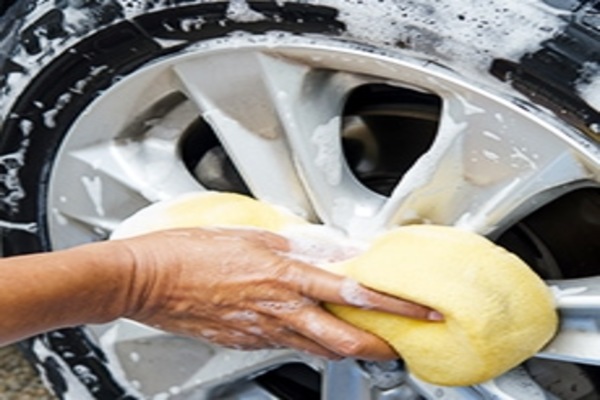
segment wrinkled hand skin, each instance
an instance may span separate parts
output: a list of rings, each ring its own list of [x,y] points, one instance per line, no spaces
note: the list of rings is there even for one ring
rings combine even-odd
[[[337,318],[318,305],[323,302],[360,306],[422,319],[433,318],[429,308],[384,295],[357,285],[355,289],[361,304],[353,304],[342,296],[342,288],[347,279],[324,270],[286,257],[289,246],[287,240],[274,234],[253,230],[215,229],[176,229],[122,240],[134,257],[134,277],[131,284],[129,318],[170,332],[203,339],[227,347],[243,349],[255,349],[289,347],[332,359],[350,357],[372,360],[387,360],[399,357],[384,341]]]

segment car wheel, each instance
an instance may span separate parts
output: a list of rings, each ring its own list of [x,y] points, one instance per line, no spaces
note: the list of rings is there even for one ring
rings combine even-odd
[[[65,399],[375,399],[596,399],[600,398],[600,145],[600,7],[596,1],[562,0],[503,2],[280,0],[273,1],[149,0],[11,0],[0,5],[0,172],[2,247],[5,256],[60,249],[107,238],[118,223],[146,205],[190,191],[211,190],[240,192],[281,205],[307,218],[358,235],[412,222],[454,225],[480,233],[520,255],[554,289],[562,321],[558,335],[541,353],[509,373],[476,387],[451,388],[431,385],[412,377],[401,362],[369,363],[353,360],[330,362],[289,350],[242,352],[168,334],[124,319],[107,325],[66,328],[24,341],[21,346],[56,395]]]

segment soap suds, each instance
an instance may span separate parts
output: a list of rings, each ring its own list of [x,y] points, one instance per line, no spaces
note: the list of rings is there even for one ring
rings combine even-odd
[[[484,156],[484,157],[493,162],[499,162],[501,157],[496,153],[490,150],[485,150],[485,148],[482,152]]]
[[[550,288],[551,291],[557,301],[562,298],[581,294],[587,291],[589,288],[584,286],[580,287],[561,288],[555,285],[551,285]]]
[[[285,228],[279,233],[288,239],[290,244],[290,252],[285,254],[292,258],[317,266],[324,266],[328,264],[342,261],[360,254],[367,247],[366,243],[349,238],[339,231],[327,226],[317,225],[299,225]]]
[[[600,63],[596,62],[588,62],[584,64],[583,69],[580,73],[580,77],[577,83],[577,91],[587,103],[598,111],[600,111]]]
[[[355,306],[363,308],[372,308],[372,304],[369,301],[364,290],[358,282],[352,279],[346,278],[343,282],[340,290],[340,294],[344,300],[349,304]]]
[[[10,212],[17,212],[19,208],[19,203],[26,195],[25,191],[20,180],[20,172],[25,164],[25,156],[30,144],[29,134],[33,128],[33,124],[30,120],[22,119],[19,124],[22,136],[18,151],[0,155],[0,208]],[[26,227],[28,231],[31,227],[29,223],[25,224],[17,224],[10,222],[3,222],[3,227],[13,229],[22,229]]]
[[[204,18],[200,17],[191,17],[187,18],[182,18],[179,22],[179,28],[184,32],[191,32],[200,30],[206,22]],[[170,27],[167,23],[163,23],[163,27],[164,25],[167,30],[174,30],[174,28]]]
[[[260,13],[256,11],[251,9],[246,0],[230,0],[226,13],[227,17],[232,20],[238,22],[254,22],[261,21],[266,19],[266,17]]]
[[[85,386],[77,379],[73,375],[64,373],[60,375],[64,381],[65,391],[62,395],[62,398],[66,400],[77,400],[89,398],[89,392]],[[40,338],[34,339],[32,349],[38,358],[43,362],[48,362],[51,360],[61,369],[68,372],[70,369],[61,356],[47,347]],[[49,378],[45,369],[35,364],[38,371],[43,381],[47,387],[53,387],[53,381]]]
[[[200,334],[202,337],[210,340],[213,339],[219,335],[219,331],[212,329],[204,329],[200,331]]]
[[[325,179],[329,185],[336,185],[340,184],[342,177],[342,151],[340,139],[338,132],[340,128],[340,117],[336,116],[326,123],[317,127],[314,132],[311,138],[311,142],[317,147],[316,156],[314,161],[317,168],[321,170],[325,177]]]
[[[302,301],[260,301],[256,302],[257,306],[274,314],[285,314],[294,313],[300,310],[301,308],[305,306],[311,301],[307,299]]]
[[[140,354],[137,352],[131,352],[129,355],[130,360],[135,363],[136,363],[140,362],[141,358]]]
[[[512,150],[513,151],[510,157],[513,161],[512,165],[516,168],[521,168],[534,170],[538,169],[537,164],[532,160],[533,156],[527,156],[528,149],[524,148],[513,147]]]
[[[484,136],[491,139],[499,142],[502,141],[502,137],[492,132],[485,130],[482,133]]]
[[[243,310],[245,311],[235,311],[224,314],[221,318],[225,320],[242,321],[257,321],[258,319],[258,314],[252,311],[248,310]]]
[[[351,35],[374,43],[386,43],[390,45],[397,45],[435,55],[442,61],[450,61],[468,70],[472,69],[471,63],[475,60],[480,60],[477,68],[481,71],[487,69],[493,57],[516,60],[525,54],[539,49],[541,44],[563,30],[566,23],[561,17],[559,11],[533,0],[526,0],[515,3],[497,0],[483,2],[472,0],[441,2],[433,0],[411,1],[384,0],[369,2],[358,0],[344,1],[347,6],[340,6],[340,18],[346,25]],[[324,1],[326,5],[333,1]]]
[[[30,233],[37,233],[38,230],[37,223],[32,222],[30,223],[19,223],[11,222],[0,220],[0,228],[24,231]]]

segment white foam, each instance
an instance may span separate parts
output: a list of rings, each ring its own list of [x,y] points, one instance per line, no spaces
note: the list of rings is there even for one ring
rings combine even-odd
[[[223,315],[221,318],[225,320],[242,321],[257,321],[258,319],[258,314],[252,311],[248,310],[245,310],[241,311],[235,311],[229,312]]]
[[[205,338],[211,340],[209,339],[213,339],[218,336],[219,332],[217,330],[211,329],[204,329],[200,331],[200,335]]]
[[[485,130],[481,133],[485,136],[491,139],[499,142],[502,141],[502,138],[498,135],[492,132]],[[497,114],[500,115],[502,114]]]
[[[52,210],[52,215],[57,224],[61,226],[65,226],[68,225],[69,221],[61,211],[55,207],[53,207]]]
[[[495,162],[499,162],[500,158],[500,156],[496,153],[490,150],[485,150],[485,148],[482,152],[485,157],[489,160]]]
[[[316,154],[314,162],[318,169],[322,171],[328,184],[332,185],[337,185],[341,182],[342,174],[342,150],[338,132],[340,128],[340,117],[336,116],[326,123],[321,125],[316,128],[311,137],[311,141],[317,148]]]
[[[14,152],[0,155],[0,168],[3,170],[0,173],[0,179],[6,190],[0,198],[0,202],[7,208],[13,211],[18,210],[19,201],[24,198],[26,194],[19,177],[20,171],[25,162],[25,155],[29,146],[29,129],[32,127],[24,119],[20,126],[23,135],[21,141],[19,149]],[[21,225],[5,222],[3,227],[14,228]]]
[[[0,228],[2,228],[14,230],[18,230],[31,233],[36,233],[38,229],[37,223],[33,222],[27,223],[18,223],[1,220],[0,221]]]
[[[173,386],[169,388],[169,393],[173,394],[171,395],[176,395],[181,393],[181,387],[179,386]]]
[[[19,124],[19,125],[24,137],[28,137],[32,130],[34,126],[33,122],[27,119],[22,118]]]
[[[195,31],[200,30],[205,23],[205,19],[201,17],[190,17],[188,18],[182,18],[179,23],[181,30],[185,32],[191,32]],[[164,23],[165,27],[168,27],[168,24]],[[172,30],[174,28],[169,28]]]
[[[169,393],[162,392],[155,394],[152,398],[152,400],[168,400],[171,396],[171,394]]]
[[[350,278],[346,278],[343,282],[340,290],[340,294],[344,300],[349,304],[355,306],[363,308],[371,308],[373,305],[369,301],[366,295],[364,290],[358,282]]]
[[[319,335],[321,335],[325,333],[325,328],[321,322],[321,320],[317,318],[314,314],[307,314],[304,319],[305,325],[308,330],[314,334]]]
[[[480,1],[476,0],[447,1],[423,0],[418,2],[390,0],[370,1],[346,0],[340,8],[340,18],[346,25],[350,35],[378,44],[385,43],[393,46],[400,44],[408,48],[426,52],[442,61],[450,61],[455,65],[471,70],[473,60],[480,60],[477,66],[479,70],[487,70],[492,57],[516,60],[528,52],[536,51],[544,41],[550,39],[564,28],[566,22],[560,18],[560,12],[537,1],[529,0],[510,2],[499,0]],[[340,3],[335,1],[322,1],[326,6]]]
[[[226,13],[227,17],[232,20],[238,22],[252,22],[261,21],[266,19],[266,17],[260,13],[250,8],[246,0],[230,0]]]
[[[515,161],[515,165],[517,168],[522,167],[527,167],[532,170],[536,170],[538,168],[536,163],[532,160],[533,156],[531,157],[527,154],[528,150],[525,148],[521,148],[513,147],[512,150],[513,151],[509,158]]]
[[[48,128],[52,129],[56,127],[56,117],[64,107],[70,103],[73,97],[72,93],[65,93],[60,95],[57,100],[55,105],[51,108],[47,110],[42,114],[43,116],[44,125]]]
[[[258,336],[260,336],[264,334],[264,332],[260,327],[254,326],[252,326],[247,328],[248,332],[254,334]]]
[[[559,288],[561,287],[554,285],[550,285],[550,289],[556,300],[558,300],[562,298],[581,294],[588,291],[588,287],[583,286],[579,287]]]
[[[265,310],[267,310],[275,314],[287,314],[296,312],[306,305],[312,301],[308,299],[301,300],[303,301],[298,300],[286,301],[260,301],[256,302],[256,305]]]
[[[366,248],[367,244],[363,242],[349,238],[341,232],[330,227],[319,225],[297,225],[288,227],[281,231],[280,234],[288,239],[290,244],[290,251],[286,254],[295,259],[317,266],[325,266],[328,264],[338,262],[353,257],[362,252]]]
[[[141,357],[139,353],[137,352],[131,352],[129,355],[130,360],[135,363],[138,363],[141,359]]]
[[[600,63],[594,62],[589,62],[584,64],[584,69],[581,74],[581,77],[577,85],[577,91],[586,102],[592,107],[599,111],[600,111]]]
[[[61,376],[65,381],[66,390],[62,397],[66,400],[78,400],[93,399],[89,392],[82,383],[71,374],[62,374]],[[58,354],[48,349],[41,339],[35,339],[33,343],[33,350],[37,356],[41,361],[45,362],[49,359],[53,359],[58,364],[59,368],[68,371],[69,367]],[[43,368],[38,366],[38,370],[43,381],[47,387],[52,387],[52,383],[46,374],[46,372]]]

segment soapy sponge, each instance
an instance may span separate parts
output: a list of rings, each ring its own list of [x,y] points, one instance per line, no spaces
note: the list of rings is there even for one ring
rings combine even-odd
[[[428,306],[441,312],[446,319],[442,322],[422,321],[376,311],[331,304],[325,306],[341,318],[386,340],[401,356],[412,373],[422,380],[439,385],[462,386],[477,384],[499,375],[516,366],[539,351],[554,336],[558,321],[551,292],[540,278],[518,257],[479,235],[451,227],[422,225],[397,227],[375,238],[360,255],[336,264],[323,267],[350,277],[368,287]],[[281,232],[292,226],[296,232],[309,223],[283,209],[237,194],[202,192],[151,205],[124,221],[113,234],[113,238],[122,238],[161,229],[180,227],[249,227]]]
[[[385,339],[398,351],[414,375],[426,381],[442,385],[463,386],[477,384],[500,375],[533,355],[551,339],[557,327],[557,316],[552,295],[543,281],[516,256],[479,235],[450,227],[420,225],[400,227],[392,230],[375,240],[370,248],[361,255],[344,263],[341,269],[342,273],[373,289],[429,306],[441,312],[445,318],[444,322],[436,323],[400,317],[378,312],[354,309],[330,304],[329,309],[342,318]]]

